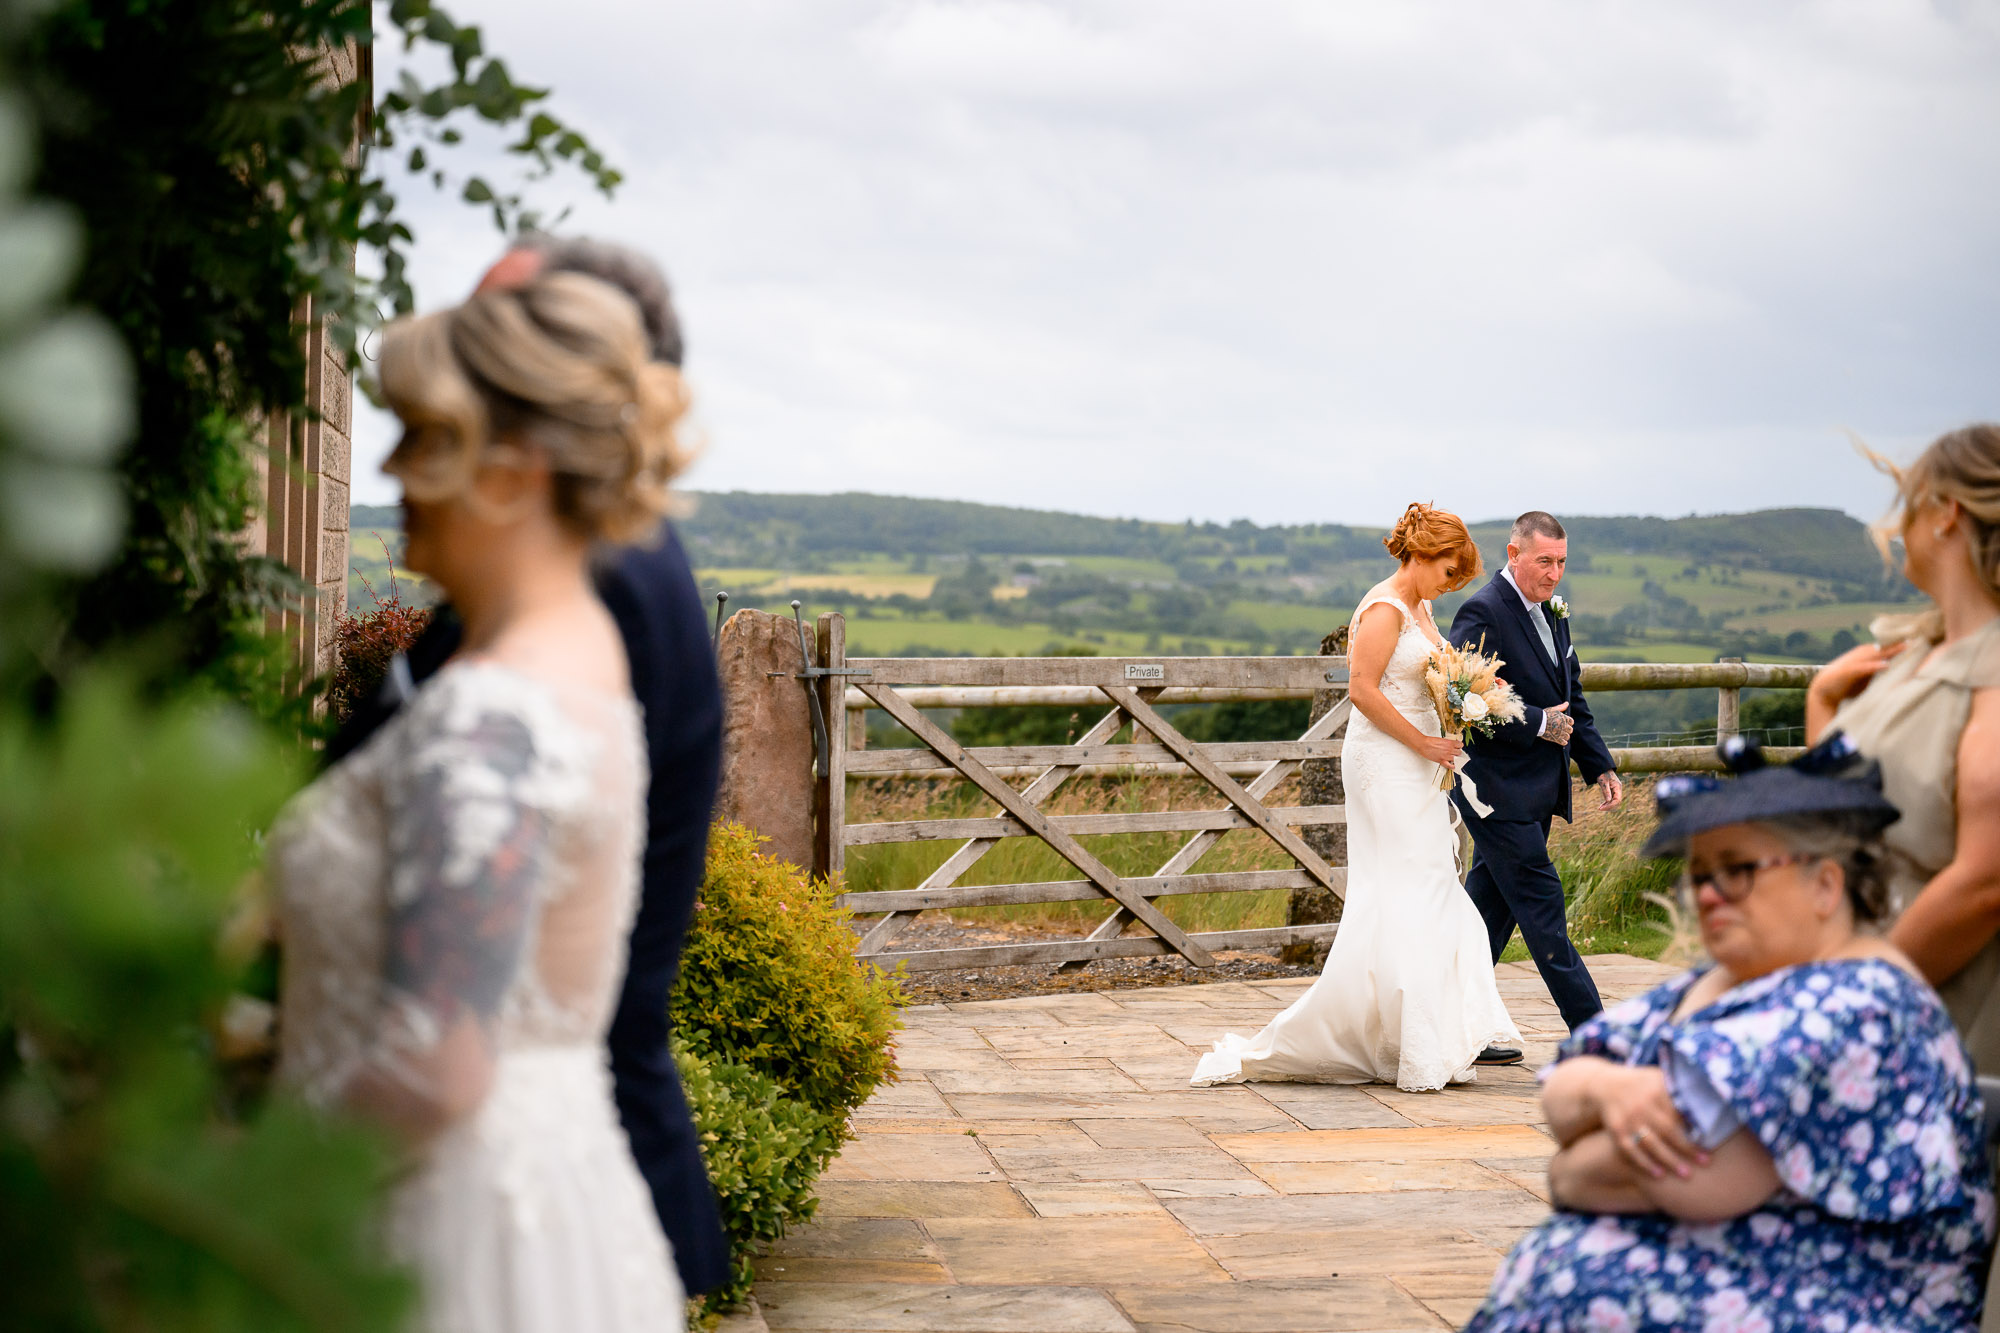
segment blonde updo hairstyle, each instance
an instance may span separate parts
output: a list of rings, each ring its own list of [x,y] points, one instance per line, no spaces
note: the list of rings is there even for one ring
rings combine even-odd
[[[1402,565],[1416,559],[1426,560],[1455,555],[1460,559],[1457,575],[1444,591],[1450,592],[1464,587],[1484,571],[1481,555],[1464,522],[1457,515],[1423,503],[1411,503],[1383,542],[1389,554]]]
[[[1870,530],[1886,562],[1891,561],[1890,544],[1914,523],[1917,510],[1928,501],[1956,501],[1962,509],[1973,566],[1982,585],[1991,596],[2000,601],[2000,426],[1981,422],[1940,436],[1906,468],[1862,446],[1862,452],[1895,482],[1898,494],[1895,508]],[[1910,638],[1937,640],[1943,638],[1942,614],[1933,608],[1913,616],[1884,616],[1872,627],[1878,638],[1888,641]]]
[[[691,456],[677,434],[690,397],[676,368],[652,359],[640,310],[628,295],[602,280],[574,272],[550,272],[516,287],[488,289],[453,309],[397,322],[384,331],[379,386],[407,431],[385,466],[418,501],[441,502],[467,493],[481,464],[504,458],[510,449],[538,452],[551,468],[555,516],[585,539],[629,543],[649,535],[670,506],[669,483]]]

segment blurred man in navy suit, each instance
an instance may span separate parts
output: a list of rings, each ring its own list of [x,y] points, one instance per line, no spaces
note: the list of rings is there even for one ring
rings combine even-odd
[[[730,1251],[670,1050],[668,1001],[705,865],[707,835],[720,772],[721,692],[700,595],[684,551],[669,526],[654,545],[620,549],[599,571],[598,592],[621,629],[634,693],[642,707],[652,777],[640,901],[630,938],[628,966],[608,1042],[619,1114],[690,1298],[718,1288],[729,1276]],[[664,278],[650,261],[632,251],[602,243],[535,236],[527,238],[495,264],[480,286],[515,284],[548,270],[583,272],[622,288],[639,306],[656,359],[679,367],[684,344]],[[394,670],[377,697],[357,707],[325,753],[329,765],[359,746],[393,713],[414,686],[433,673],[457,650],[460,627],[447,606]]]
[[[1574,757],[1586,781],[1601,787],[1604,809],[1614,808],[1624,797],[1611,756],[1597,730],[1580,683],[1580,665],[1572,647],[1566,607],[1551,599],[1567,568],[1567,533],[1553,515],[1533,510],[1517,519],[1510,533],[1507,564],[1457,611],[1448,637],[1456,645],[1482,648],[1504,660],[1502,675],[1526,705],[1523,721],[1500,725],[1492,736],[1469,738],[1465,771],[1492,812],[1481,817],[1458,787],[1451,792],[1473,838],[1475,854],[1465,887],[1486,921],[1496,963],[1517,925],[1565,1021],[1573,1029],[1602,1009],[1598,991],[1567,932],[1563,886],[1546,848],[1553,817],[1572,818],[1569,764]]]

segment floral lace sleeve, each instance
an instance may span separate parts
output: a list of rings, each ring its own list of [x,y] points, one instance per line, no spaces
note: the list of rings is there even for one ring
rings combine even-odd
[[[538,758],[534,736],[522,718],[506,710],[446,706],[410,730],[406,752],[388,773],[389,916],[380,1023],[364,1066],[350,1082],[349,1101],[433,1131],[477,1109],[492,1079],[495,1022],[520,968],[548,866],[552,820],[534,799]]]

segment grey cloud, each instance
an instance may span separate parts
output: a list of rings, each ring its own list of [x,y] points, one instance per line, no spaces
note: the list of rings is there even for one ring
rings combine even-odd
[[[478,15],[494,45],[610,147],[631,180],[613,207],[581,197],[571,227],[619,236],[659,255],[677,280],[709,450],[691,481],[705,487],[879,490],[1167,517],[1384,520],[1415,494],[1481,514],[1540,504],[1573,512],[1679,512],[1796,502],[1877,510],[1881,483],[1846,452],[1842,425],[1903,448],[1972,416],[1993,415],[2000,148],[2000,5],[1903,3],[1380,5],[1166,1],[657,4],[487,2]],[[420,229],[419,278],[431,302],[462,292],[498,242],[458,206],[412,193]]]

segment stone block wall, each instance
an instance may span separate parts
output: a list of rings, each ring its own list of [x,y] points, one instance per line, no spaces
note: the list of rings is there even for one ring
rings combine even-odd
[[[259,467],[264,483],[264,510],[246,536],[251,549],[282,562],[312,587],[302,604],[278,614],[274,627],[287,643],[301,682],[329,671],[335,666],[334,633],[345,610],[348,570],[351,462],[352,378],[317,312],[307,309],[308,413],[278,416],[265,424]]]
[[[352,375],[327,327],[327,315],[310,303],[297,313],[305,331],[308,411],[274,418],[264,424],[257,465],[264,492],[264,508],[243,537],[249,549],[282,562],[311,586],[300,604],[274,616],[273,628],[287,644],[299,684],[331,671],[336,664],[335,631],[347,607],[353,400]],[[338,84],[372,81],[371,51],[364,45],[349,45],[320,52],[326,78]]]

